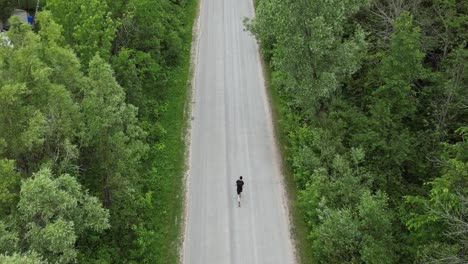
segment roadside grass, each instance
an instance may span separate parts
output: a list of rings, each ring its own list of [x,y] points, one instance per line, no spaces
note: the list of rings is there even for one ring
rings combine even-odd
[[[153,261],[156,263],[179,263],[181,245],[183,232],[184,214],[185,187],[184,182],[186,167],[185,161],[187,147],[185,139],[188,127],[188,121],[187,100],[189,100],[191,88],[190,78],[192,78],[190,71],[191,63],[192,28],[197,15],[198,0],[189,1],[186,10],[186,18],[184,22],[185,26],[183,40],[183,51],[181,55],[181,64],[170,72],[169,77],[168,87],[170,87],[165,95],[165,99],[167,103],[167,108],[159,122],[166,132],[162,137],[158,145],[163,146],[158,149],[154,158],[154,165],[158,179],[156,208],[159,214],[156,233],[160,241],[161,247],[157,249],[159,258]]]
[[[298,200],[298,190],[294,179],[292,167],[287,161],[287,157],[290,156],[288,152],[288,140],[287,135],[288,131],[285,130],[285,125],[288,121],[284,108],[284,104],[279,93],[272,84],[272,70],[263,55],[261,53],[261,57],[265,79],[265,83],[271,107],[275,138],[280,154],[281,164],[281,168],[285,185],[289,209],[291,229],[290,230],[294,244],[297,262],[304,264],[309,264],[312,259],[311,242],[308,238],[310,232],[305,220],[305,217],[302,209],[300,208]]]

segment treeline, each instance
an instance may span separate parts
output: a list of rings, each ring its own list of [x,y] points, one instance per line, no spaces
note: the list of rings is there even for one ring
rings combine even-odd
[[[10,29],[0,37],[0,263],[161,263],[176,262],[177,218],[180,212],[180,200],[175,197],[180,190],[180,180],[183,174],[183,116],[191,39],[191,30],[197,1],[183,0],[119,0],[115,1],[83,0],[71,1],[49,0],[35,17],[34,25],[26,24],[17,17],[10,17]],[[16,1],[1,0],[1,19],[7,19]]]
[[[465,263],[468,259],[468,142],[468,100],[467,71],[468,1],[442,0],[405,1],[401,0],[341,0],[319,1],[261,0],[257,3],[256,19],[247,24],[259,40],[271,71],[271,83],[280,100],[280,126],[286,139],[286,157],[293,174],[298,191],[298,201],[309,229],[309,263]]]

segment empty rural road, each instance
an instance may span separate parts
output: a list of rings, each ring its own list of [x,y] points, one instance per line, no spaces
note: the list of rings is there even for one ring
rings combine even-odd
[[[244,17],[252,17],[254,13],[252,0],[201,0],[200,15],[198,29],[198,41],[195,47],[195,74],[192,107],[193,118],[191,132],[190,163],[188,182],[187,211],[183,255],[183,262],[187,264],[247,264],[251,263],[280,264],[295,263],[292,243],[290,237],[287,208],[282,185],[280,167],[274,142],[272,123],[257,46],[254,37],[244,29],[242,21]],[[240,175],[244,176],[245,182],[241,208],[237,208],[237,199],[235,182]]]

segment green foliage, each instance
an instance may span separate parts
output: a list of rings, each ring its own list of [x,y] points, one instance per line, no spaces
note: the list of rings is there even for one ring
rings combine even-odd
[[[455,49],[461,44],[467,41],[468,37],[466,30],[468,14],[468,4],[464,2],[449,0],[436,0],[428,2],[424,9],[419,16],[421,16],[420,20],[425,27],[424,46],[432,50],[438,49],[441,51],[441,55],[445,58],[451,51]],[[426,14],[422,15],[424,11]]]
[[[37,14],[34,30],[16,17],[11,19],[11,29],[6,35],[9,40],[0,42],[0,194],[0,254],[1,262],[62,263],[78,262],[83,263],[151,263],[176,262],[178,249],[173,246],[180,232],[179,223],[172,225],[181,213],[181,195],[174,199],[174,193],[179,193],[183,171],[183,142],[179,136],[184,128],[181,122],[173,121],[186,118],[184,114],[191,39],[191,30],[196,8],[196,1],[149,1],[145,0],[119,1],[76,1],[68,2],[49,0],[45,10]],[[100,207],[100,201],[83,191],[81,184],[100,199],[109,212]],[[148,152],[150,144],[155,146]],[[105,236],[100,234],[106,228]],[[21,188],[21,179],[25,179]]]
[[[8,255],[4,255],[0,254],[0,263],[17,264],[46,264],[47,262],[43,260],[42,259],[38,254],[33,252],[34,253],[20,254],[16,254],[16,253],[10,256]]]
[[[315,170],[307,184],[305,190],[301,192],[299,198],[306,213],[309,224],[312,228],[311,237],[314,241],[313,250],[317,263],[396,263],[394,249],[391,245],[394,241],[391,228],[392,224],[392,216],[388,209],[387,197],[382,191],[373,196],[368,189],[366,182],[371,177],[360,168],[359,164],[364,158],[362,150],[354,149],[350,155],[351,160],[355,160],[352,165],[345,157],[337,155],[328,169],[322,168]]]
[[[312,231],[311,237],[314,241],[313,246],[315,261],[319,263],[396,263],[396,258],[392,244],[394,242],[391,232],[391,225],[392,217],[387,208],[387,196],[380,192],[375,195],[371,195],[369,191],[364,191],[361,196],[360,201],[353,205],[340,209],[333,209],[328,207],[321,203],[317,210],[319,222],[317,228]]]
[[[118,48],[124,47],[133,49],[150,54],[153,59],[158,63],[167,66],[175,66],[179,61],[179,57],[182,51],[182,38],[183,30],[191,30],[181,24],[181,20],[184,16],[182,7],[185,1],[177,2],[166,0],[161,1],[139,0],[129,0],[123,9],[125,14],[122,18],[122,24],[119,30],[116,42]]]
[[[18,8],[28,10],[28,12],[31,12],[35,11],[37,4],[39,4],[39,10],[42,10],[45,5],[46,7],[47,1],[48,0],[16,0],[17,4],[16,3],[16,8]]]
[[[317,228],[314,240],[313,249],[318,263],[358,263],[356,256],[359,251],[359,236],[358,223],[354,220],[350,211],[346,209],[336,210],[325,209],[320,212],[321,218],[321,225]]]
[[[66,174],[60,176],[54,179],[49,169],[42,169],[31,178],[24,181],[21,187],[20,198],[18,205],[18,214],[19,228],[22,234],[21,243],[25,248],[39,253],[51,261],[59,263],[68,263],[73,261],[77,255],[77,251],[75,245],[77,237],[83,235],[86,230],[93,230],[99,232],[109,228],[109,214],[107,210],[103,209],[100,203],[96,198],[89,195],[82,188],[75,178]]]
[[[97,170],[103,183],[104,204],[109,208],[112,202],[114,190],[122,188],[128,184],[132,177],[136,176],[136,169],[139,161],[146,150],[147,146],[140,140],[146,135],[138,125],[136,116],[138,111],[134,106],[125,104],[125,93],[113,76],[113,72],[109,64],[105,63],[98,55],[91,60],[89,67],[89,86],[84,92],[84,96],[82,105],[86,128],[84,143],[91,150],[88,154],[98,161],[99,166]]]
[[[144,100],[144,95],[149,93],[158,96],[156,87],[162,86],[165,81],[165,77],[162,74],[161,66],[148,53],[137,50],[122,48],[117,55],[112,58],[112,65],[115,72],[115,77],[126,93],[126,101],[138,107],[140,113],[146,113],[156,111],[148,100]]]
[[[446,151],[448,158],[441,176],[428,183],[430,190],[427,197],[419,196],[406,196],[406,201],[412,208],[405,223],[419,241],[418,254],[419,261],[441,261],[444,259],[451,259],[457,264],[456,260],[461,261],[467,257],[466,250],[466,240],[468,236],[468,227],[467,223],[468,211],[468,188],[466,179],[468,179],[468,156],[466,151],[468,148],[467,142],[460,142],[456,144],[448,146]]]
[[[260,13],[254,23],[249,26],[265,43],[265,47],[274,47],[274,51],[268,51],[272,56],[271,60],[273,69],[277,72],[273,80],[276,86],[280,87],[290,96],[297,107],[308,109],[305,113],[309,115],[316,114],[310,109],[316,109],[319,113],[323,107],[321,104],[331,98],[334,93],[339,87],[339,82],[358,70],[362,52],[366,47],[364,40],[364,32],[357,26],[350,30],[344,28],[347,21],[361,6],[366,5],[368,1],[297,1],[293,3],[272,0],[260,2],[259,7]]]
[[[72,52],[59,46],[56,42],[60,40],[58,25],[52,22],[47,13],[41,13],[37,18],[39,22],[47,26],[37,34],[33,33],[28,25],[24,24],[16,16],[11,19],[11,28],[7,35],[11,40],[12,46],[0,46],[0,73],[2,77],[0,81],[0,119],[4,125],[0,126],[0,135],[7,143],[3,152],[6,157],[16,159],[18,167],[29,173],[38,169],[40,164],[46,162],[52,162],[55,169],[65,171],[73,169],[71,162],[77,157],[76,146],[72,143],[77,136],[81,125],[81,121],[78,104],[73,101],[73,97],[67,86],[74,90],[77,85],[74,81],[82,77],[74,71],[79,71],[79,63]]]
[[[310,229],[311,250],[316,263],[461,263],[465,257],[466,232],[460,223],[466,223],[466,165],[467,146],[455,131],[466,123],[467,111],[466,36],[467,6],[464,2],[448,0],[413,1],[293,1],[257,0],[256,19],[247,22],[247,26],[259,40],[273,76],[273,87],[279,94],[279,109],[282,113],[281,134],[287,135],[286,160],[293,173],[304,217]],[[448,144],[450,148],[443,153],[441,147]]]
[[[0,219],[10,214],[14,209],[18,201],[18,191],[20,183],[20,178],[19,174],[15,171],[14,160],[9,160],[4,159],[0,161]]]
[[[52,14],[54,18],[59,24],[63,26],[66,40],[77,53],[85,66],[97,52],[102,57],[108,59],[110,55],[113,40],[115,36],[116,32],[117,23],[112,20],[107,1],[101,1],[97,0],[87,1],[82,0],[69,2],[57,0],[49,0],[46,7]]]
[[[4,222],[0,221],[0,254],[2,254],[7,253],[7,254],[15,252],[17,250],[18,242],[18,238],[17,233],[11,232]]]
[[[433,121],[437,128],[438,135],[440,140],[456,140],[457,136],[453,132],[461,126],[466,125],[462,120],[467,114],[468,110],[465,106],[468,93],[466,86],[468,83],[468,76],[466,73],[466,61],[468,58],[468,50],[462,46],[456,48],[453,52],[448,55],[446,60],[443,65],[442,72],[436,80],[437,84],[435,88],[435,92],[434,99],[435,103]]]
[[[425,75],[422,65],[423,54],[419,47],[419,30],[412,25],[412,18],[408,13],[404,12],[397,18],[394,31],[391,37],[389,51],[384,55],[379,68],[377,69],[379,78],[383,84],[372,93],[372,103],[369,107],[370,115],[361,131],[353,135],[354,144],[365,147],[372,162],[380,168],[385,168],[387,176],[379,183],[379,187],[390,192],[394,191],[395,185],[402,173],[401,167],[415,157],[412,152],[416,151],[413,147],[416,141],[415,134],[406,121],[413,120],[419,103],[417,99],[414,82]]]
[[[110,232],[111,241],[121,247],[121,254],[131,249],[130,243],[134,235],[131,229],[133,225],[138,223],[137,210],[145,210],[139,208],[139,195],[137,187],[142,180],[139,176],[138,171],[140,167],[140,162],[148,147],[143,140],[146,134],[139,126],[137,116],[137,110],[133,105],[125,103],[125,94],[123,89],[115,80],[111,66],[97,55],[91,60],[88,70],[88,82],[83,91],[82,110],[85,126],[84,133],[81,143],[86,160],[85,164],[87,172],[83,174],[87,182],[102,198],[105,207],[110,209],[112,215],[117,216],[110,219],[112,228]],[[117,259],[116,253],[111,253],[113,257],[111,263]],[[92,247],[99,241],[93,242],[88,244]]]
[[[4,22],[5,21],[9,18],[11,14],[14,9],[14,5],[16,1],[12,0],[0,0],[0,22]]]
[[[393,217],[388,207],[388,199],[386,195],[380,191],[373,195],[372,196],[368,190],[362,194],[358,209],[360,225],[360,230],[362,233],[362,246],[360,250],[361,258],[364,263],[397,263],[397,258],[394,246],[395,242],[392,233],[392,225]]]

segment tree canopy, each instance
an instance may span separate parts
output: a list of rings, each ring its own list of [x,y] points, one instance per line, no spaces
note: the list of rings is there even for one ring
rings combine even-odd
[[[468,5],[462,1],[439,0],[429,1],[296,1],[258,0],[255,19],[247,21],[247,26],[257,37],[271,73],[271,84],[280,108],[280,131],[285,136],[287,164],[292,170],[304,219],[309,228],[308,238],[311,263],[461,263],[466,260],[467,227],[466,222],[466,121],[468,117],[466,59],[466,29]]]
[[[179,186],[174,185],[183,174],[165,170],[168,164],[181,157],[183,147],[182,138],[166,139],[166,129],[160,120],[183,110],[183,101],[187,92],[183,80],[188,78],[189,47],[191,43],[191,27],[196,8],[195,1],[150,1],[146,0],[90,1],[70,1],[48,0],[41,3],[33,25],[25,23],[15,16],[9,18],[10,28],[0,39],[0,155],[0,263],[164,263],[175,249],[165,245],[178,230],[169,230],[161,227],[174,221],[179,206],[169,194],[181,191]],[[14,1],[0,1],[0,20],[6,21],[18,3]],[[161,154],[161,146],[168,144],[171,154]],[[179,135],[183,129],[180,124],[172,133]],[[171,105],[172,111],[165,117],[167,105]],[[155,184],[163,175],[168,181]],[[171,93],[184,95],[172,98]]]

